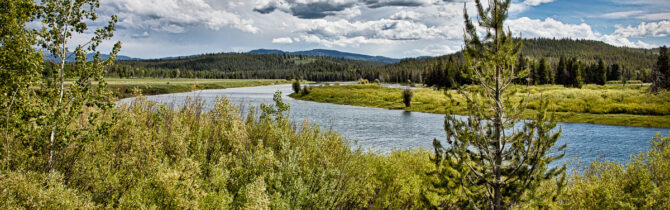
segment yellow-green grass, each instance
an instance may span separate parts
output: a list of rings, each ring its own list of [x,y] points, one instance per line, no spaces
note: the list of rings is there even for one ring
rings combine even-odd
[[[143,95],[152,95],[183,92],[186,92],[194,90],[211,89],[220,89],[241,87],[262,86],[266,85],[285,84],[290,83],[290,81],[279,79],[170,79],[152,78],[130,79],[108,78],[105,79],[113,93],[118,98],[133,97],[133,89],[137,88],[141,91]]]
[[[550,110],[555,111],[556,121],[632,126],[670,128],[670,92],[663,92],[656,94],[650,93],[647,87],[585,85],[582,89],[572,88],[567,88],[557,85],[544,85],[542,86],[515,86],[511,88],[517,92],[512,95],[512,101],[518,101],[525,97],[529,97],[528,108],[522,116],[526,118],[532,117],[539,105],[540,96],[550,101]],[[340,104],[382,108],[433,113],[445,113],[448,102],[446,92],[429,89],[415,89],[410,108],[405,108],[402,99],[402,89],[384,87],[377,85],[343,85],[341,86],[327,86],[314,88],[308,95],[291,94],[291,97],[302,100]],[[446,91],[458,105],[451,107],[455,114],[466,115],[465,99],[455,90]]]

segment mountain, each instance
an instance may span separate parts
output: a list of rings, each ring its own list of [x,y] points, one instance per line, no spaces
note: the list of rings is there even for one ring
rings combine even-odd
[[[116,60],[117,61],[125,61],[140,60],[142,59],[121,55],[117,55]],[[71,52],[67,54],[67,57],[66,62],[75,62],[75,57],[74,53]],[[58,61],[60,60],[54,57],[54,56],[50,54],[46,54],[44,57],[45,60]],[[88,54],[87,55],[87,59],[88,61],[92,61],[94,59],[95,53],[90,53]],[[109,58],[109,54],[101,54],[101,59],[105,60]]]
[[[374,56],[359,54],[338,51],[334,50],[320,49],[315,49],[307,51],[301,51],[289,52],[273,49],[258,49],[248,52],[254,54],[286,54],[295,55],[318,56],[325,56],[329,57],[342,58],[354,60],[371,61],[375,62],[392,63],[397,63],[402,59],[398,59],[381,56]]]

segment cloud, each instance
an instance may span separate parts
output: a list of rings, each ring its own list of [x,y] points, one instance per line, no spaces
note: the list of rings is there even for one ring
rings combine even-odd
[[[638,19],[653,20],[670,20],[670,12],[667,12],[663,13],[659,13],[645,14],[638,16]]]
[[[645,12],[641,10],[633,10],[631,11],[625,11],[608,13],[598,16],[599,17],[609,19],[619,19],[628,18],[635,15],[638,15]]]
[[[414,49],[410,51],[413,55],[443,55],[456,52],[462,49],[459,45],[459,47],[455,47],[444,44],[442,45],[431,45],[427,47],[420,49]]]
[[[670,20],[670,12],[652,13],[647,12],[649,11],[637,10],[633,10],[629,11],[625,11],[608,13],[601,15],[595,17],[598,17],[608,19],[627,19],[631,18],[647,20]]]
[[[403,10],[392,15],[390,18],[394,20],[416,20],[421,18],[424,16],[421,14],[413,11],[409,11]]]
[[[254,11],[264,14],[272,13],[276,10],[282,11],[293,15],[300,18],[309,19],[316,19],[337,14],[337,13],[353,6],[359,2],[356,0],[277,0],[268,2],[258,7],[254,8]]]
[[[364,4],[371,8],[377,8],[391,6],[404,6],[411,7],[424,6],[434,4],[438,2],[439,1],[429,0],[363,0]]]
[[[352,22],[342,19],[335,21],[329,21],[321,19],[297,25],[297,31],[308,34],[316,35],[324,38],[355,37],[364,37],[370,39],[405,40],[433,39],[443,37],[443,33],[438,27],[428,26],[424,24],[406,20],[398,20],[384,19],[369,21],[356,21]]]
[[[334,16],[347,9],[359,7],[376,8],[395,6],[416,7],[438,4],[442,0],[272,0],[261,2],[256,8],[255,6],[254,11],[263,14],[268,14],[277,11],[281,11],[303,19],[316,19],[323,18],[327,16]]]
[[[634,27],[629,25],[627,26],[615,25],[615,30],[614,35],[625,37],[635,37],[639,38],[650,37],[661,37],[670,35],[670,21],[666,21],[654,22],[649,23],[643,22],[638,25],[639,26]]]
[[[150,34],[146,31],[142,32],[144,33],[138,34],[132,34],[131,37],[137,39],[142,38],[146,38],[150,36]]]
[[[519,13],[523,12],[527,10],[531,7],[537,6],[544,3],[550,3],[556,0],[525,0],[525,1],[518,3],[512,3],[512,4],[509,9],[509,12],[512,13]]]
[[[274,38],[272,41],[272,43],[286,44],[290,44],[293,43],[293,39],[289,37],[280,37],[278,38]]]
[[[224,27],[229,26],[247,32],[256,33],[259,29],[253,26],[253,21],[241,18],[240,16],[231,12],[221,9],[214,8],[211,4],[202,0],[115,0],[113,1],[102,1],[101,10],[103,14],[117,14],[119,18],[118,26],[125,28],[159,31],[173,33],[181,33],[185,32],[187,27],[196,26],[203,26],[212,30],[218,30]]]
[[[523,37],[533,37],[562,38],[585,39],[598,39],[598,34],[595,33],[589,25],[585,23],[577,24],[566,24],[551,18],[546,18],[545,20],[533,19],[527,17],[523,17],[518,19],[508,21],[507,23],[509,27],[514,34],[520,33]]]
[[[652,48],[657,46],[639,40],[634,42],[628,38],[635,37],[655,37],[668,36],[670,33],[670,21],[663,21],[655,23],[642,23],[636,27],[628,26],[623,26],[617,25],[615,30],[612,34],[604,35],[593,31],[591,27],[587,23],[575,24],[568,24],[549,18],[544,19],[546,20],[532,19],[525,17],[508,21],[509,27],[515,34],[519,33],[525,38],[541,37],[548,38],[562,38],[581,39],[598,40],[616,46],[620,46],[640,48]]]
[[[316,43],[327,47],[331,47],[335,46],[340,47],[358,47],[363,44],[386,45],[393,44],[393,40],[374,38],[369,38],[361,36],[348,37],[340,36],[333,38],[329,39],[325,39],[321,37],[315,35],[306,35],[302,35],[299,37],[293,39],[304,42],[309,43]]]

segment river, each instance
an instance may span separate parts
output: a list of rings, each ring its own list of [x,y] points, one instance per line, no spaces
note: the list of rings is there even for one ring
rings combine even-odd
[[[234,104],[239,105],[245,109],[250,106],[259,107],[260,103],[273,104],[272,95],[278,90],[282,91],[284,101],[290,104],[290,118],[297,123],[302,123],[305,119],[320,126],[325,129],[334,130],[365,150],[377,152],[387,152],[394,149],[423,148],[432,150],[432,138],[443,140],[447,137],[443,129],[445,115],[404,111],[331,104],[296,100],[286,96],[292,92],[291,85],[282,85],[206,90],[184,93],[147,96],[148,100],[168,104],[168,106],[178,106],[184,102],[187,97],[199,97],[204,103],[206,109],[212,109],[218,97],[224,96]],[[562,135],[557,145],[566,144],[565,157],[561,162],[569,162],[578,166],[588,163],[594,160],[624,162],[628,162],[630,155],[647,150],[653,136],[660,132],[663,136],[668,134],[668,129],[602,125],[582,123],[557,123],[562,130]],[[133,98],[123,99],[119,103],[129,103]]]

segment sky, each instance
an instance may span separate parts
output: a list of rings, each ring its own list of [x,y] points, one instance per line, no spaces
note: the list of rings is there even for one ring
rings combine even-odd
[[[123,47],[119,54],[139,58],[155,58],[225,52],[245,52],[255,49],[278,49],[288,51],[326,49],[396,58],[443,55],[461,50],[463,45],[464,24],[463,13],[466,8],[471,17],[476,17],[474,0],[101,0],[98,12],[101,17],[93,26],[100,25],[112,15],[119,16],[114,39],[104,44],[102,50],[110,49],[115,41],[121,41]],[[598,40],[617,46],[651,48],[670,44],[670,0],[513,0],[505,26],[516,36],[527,38],[542,37]],[[84,41],[81,36],[73,41]]]

